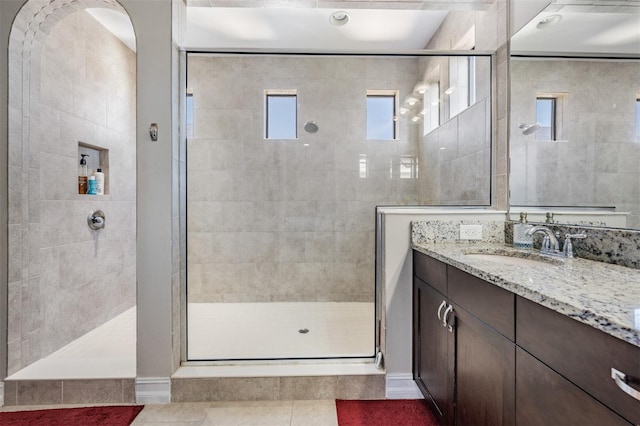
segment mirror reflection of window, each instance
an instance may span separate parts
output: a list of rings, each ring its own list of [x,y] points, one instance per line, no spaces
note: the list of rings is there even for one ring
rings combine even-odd
[[[194,100],[192,91],[189,89],[187,90],[186,105],[186,135],[187,139],[194,139]]]
[[[368,174],[367,159],[367,155],[365,154],[360,154],[359,161],[359,177],[365,179],[363,178],[367,178]]]
[[[535,137],[538,140],[544,140],[551,141],[556,140],[556,125],[555,127],[556,119],[556,98],[550,98],[538,97],[536,100],[536,122],[541,125],[536,132]]]
[[[403,155],[400,159],[400,179],[418,179],[418,160],[417,156],[411,155]]]
[[[635,128],[635,136],[636,140],[640,141],[640,98],[636,100],[636,109]]]

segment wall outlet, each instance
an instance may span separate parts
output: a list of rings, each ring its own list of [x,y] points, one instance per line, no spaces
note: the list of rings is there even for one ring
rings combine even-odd
[[[482,240],[482,224],[472,225],[468,225],[460,224],[460,240]]]

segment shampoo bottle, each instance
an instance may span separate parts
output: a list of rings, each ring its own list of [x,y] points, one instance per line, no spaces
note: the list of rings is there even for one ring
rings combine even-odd
[[[89,156],[88,154],[81,154],[81,158],[79,167],[78,180],[78,194],[87,194],[88,174],[88,170],[85,158]]]
[[[520,222],[515,224],[513,228],[513,247],[520,249],[533,249],[533,236],[527,235],[526,233],[533,225],[528,224],[526,218],[527,214],[521,211],[520,216]]]
[[[94,174],[96,182],[96,195],[104,195],[104,173],[103,173],[101,168],[98,168],[96,172]]]
[[[90,195],[96,195],[96,179],[94,175],[88,177],[88,189],[87,194]]]

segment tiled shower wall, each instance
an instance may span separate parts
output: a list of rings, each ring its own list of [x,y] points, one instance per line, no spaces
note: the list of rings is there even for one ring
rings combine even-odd
[[[511,60],[511,203],[516,205],[561,206],[615,206],[616,210],[628,212],[627,227],[640,229],[640,144],[636,136],[636,104],[640,87],[640,62],[528,60]],[[534,135],[524,136],[517,128],[518,124],[535,122],[535,98],[538,93],[564,93],[568,95],[563,110],[564,141],[552,142],[535,140]]]
[[[440,89],[440,102],[438,106],[443,124],[425,135],[419,135],[419,161],[422,173],[418,181],[418,197],[421,205],[486,205],[490,204],[491,184],[491,118],[492,110],[491,87],[491,64],[490,57],[475,57],[475,70],[477,79],[475,91],[476,103],[451,118],[449,110],[449,96],[444,91],[450,87],[461,90],[449,81],[449,57],[428,57],[421,58],[419,64],[422,80],[432,84],[438,81]]]
[[[8,370],[10,374],[49,354],[135,304],[136,227],[135,200],[136,165],[135,154],[135,54],[84,11],[76,11],[59,20],[49,19],[44,32],[36,33],[33,45],[13,43],[11,48],[25,52],[24,63],[18,53],[12,57],[19,62],[10,76],[12,96],[10,102],[11,130],[9,145],[10,251]],[[109,149],[109,194],[102,196],[77,195],[78,141]],[[87,225],[88,212],[102,209],[106,216],[106,227],[98,233],[91,232]]]
[[[400,179],[399,164],[401,155],[417,156],[415,134],[417,127],[401,119],[398,141],[366,141],[366,89],[398,89],[401,98],[412,91],[416,81],[416,58],[296,57],[265,56],[246,57],[188,56],[188,88],[192,89],[195,107],[194,138],[188,141],[188,293],[190,302],[303,301],[374,301],[374,242],[375,206],[381,204],[413,204],[416,200],[416,179]],[[298,140],[264,140],[264,93],[265,89],[297,89],[298,111]],[[308,120],[316,121],[320,130],[314,134],[305,133],[301,126]],[[366,171],[361,170],[361,161],[366,163]]]
[[[446,164],[441,168],[431,167],[419,141],[422,137],[422,126],[411,122],[409,116],[400,116],[398,141],[366,141],[366,90],[398,90],[401,103],[422,77],[417,58],[363,57],[293,57],[273,56],[251,57],[190,55],[188,61],[188,89],[193,91],[194,113],[193,138],[188,141],[188,293],[190,302],[303,301],[374,301],[374,210],[376,205],[414,205],[422,203],[420,184],[441,181]],[[432,194],[429,204],[446,204],[466,199],[466,204],[489,204],[490,140],[489,61],[487,57],[483,64],[487,81],[482,84],[484,99],[451,121],[460,131],[445,133],[439,140],[449,145],[453,155],[471,154],[471,163],[453,180],[457,186],[451,191]],[[264,92],[269,89],[297,89],[298,105],[298,140],[264,140]],[[420,160],[417,175],[400,175],[400,161]],[[320,130],[315,134],[305,133],[301,126],[310,119],[317,122]],[[477,174],[467,172],[478,168]],[[473,136],[463,133],[469,129]]]

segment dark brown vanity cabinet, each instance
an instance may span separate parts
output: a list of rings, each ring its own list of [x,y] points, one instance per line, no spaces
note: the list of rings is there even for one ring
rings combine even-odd
[[[640,348],[526,299],[517,296],[516,342],[518,346],[516,387],[518,423],[534,425],[563,424],[598,425],[640,424],[640,401],[624,392],[612,377],[612,368],[627,376],[631,387],[640,390]]]
[[[415,381],[441,424],[458,425],[484,424],[489,425],[515,425],[514,408],[514,392],[515,346],[513,342],[513,298],[512,294],[420,253],[414,251],[414,290],[413,321],[414,331],[413,354],[413,373]],[[512,307],[504,308],[504,301]]]
[[[565,425],[600,426],[629,425],[629,423],[565,378],[518,346],[516,361],[517,365],[516,386],[516,421],[518,425]]]
[[[612,368],[628,377],[628,385],[640,390],[640,348],[512,293],[414,250],[413,309],[413,377],[441,425],[619,425],[640,424],[640,402],[621,390],[625,385],[611,379]]]
[[[453,369],[454,365],[452,360],[454,337],[444,325],[442,317],[448,305],[446,295],[446,265],[426,256],[419,254],[414,256],[415,273],[413,283],[413,375],[417,385],[423,394],[440,424],[453,424]]]

